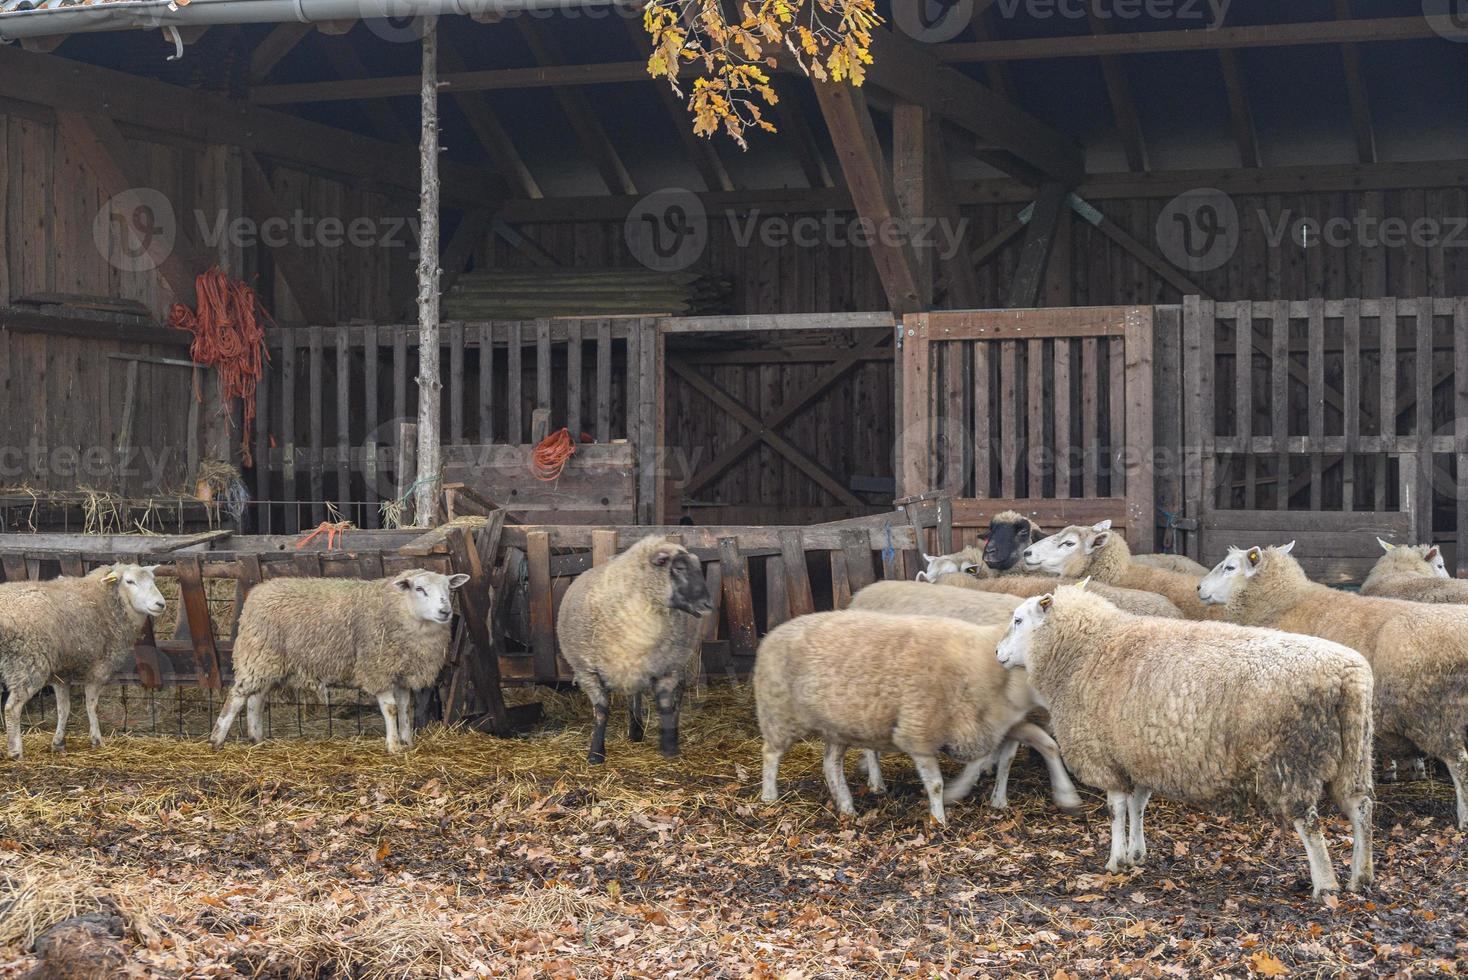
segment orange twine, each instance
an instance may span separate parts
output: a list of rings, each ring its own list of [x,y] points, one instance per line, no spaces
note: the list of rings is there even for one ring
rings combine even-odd
[[[576,453],[576,446],[566,427],[545,437],[533,450],[532,469],[537,480],[548,482],[558,479],[566,463]]]
[[[323,521],[318,527],[295,544],[296,549],[302,549],[317,537],[324,533],[327,537],[327,550],[335,549],[338,536],[344,537],[346,531],[353,528],[352,522],[344,521],[335,523]]]
[[[256,414],[256,386],[263,372],[262,360],[269,361],[262,321],[274,327],[275,322],[249,285],[242,281],[233,281],[217,266],[197,276],[198,313],[181,304],[173,304],[168,317],[169,327],[190,331],[194,335],[189,354],[196,364],[216,367],[221,381],[221,401],[227,413],[230,398],[240,398],[243,408],[243,420],[241,449],[243,465],[253,466],[250,433]],[[196,399],[202,401],[202,395],[196,390]]]

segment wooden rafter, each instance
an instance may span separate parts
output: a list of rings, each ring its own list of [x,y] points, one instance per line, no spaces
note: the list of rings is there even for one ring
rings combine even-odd
[[[403,121],[391,102],[372,100],[361,103],[360,107],[374,130],[374,135],[394,143],[408,143],[416,140],[416,133]],[[334,72],[345,77],[357,77],[367,74],[367,68],[349,39],[343,35],[319,35],[315,47],[320,49]]]
[[[733,191],[735,186],[714,142],[693,132],[693,118],[684,101],[673,92],[665,79],[654,79],[653,84],[685,151],[699,173],[707,189],[711,191]],[[629,37],[635,49],[646,59],[652,52],[650,39],[639,18],[622,18]]]
[[[979,290],[972,263],[967,260],[961,237],[952,253],[947,252],[948,234],[964,229],[963,219],[952,201],[946,157],[938,123],[925,108],[900,103],[893,113],[893,181],[899,206],[911,223],[920,218],[934,225],[915,251],[922,280],[923,305],[929,307],[940,301],[951,307],[970,308],[979,304]]]
[[[1223,49],[1218,52],[1226,90],[1232,127],[1242,166],[1248,168],[1259,168],[1261,164],[1255,123],[1243,76],[1239,64],[1238,51]]]
[[[1359,160],[1364,163],[1377,163],[1377,149],[1370,103],[1363,77],[1359,43],[1346,41],[1341,47],[1353,128]],[[1348,21],[1352,19],[1351,0],[1335,0],[1335,13],[1338,21]]]
[[[985,76],[990,88],[1007,101],[1018,102],[1009,65],[999,61],[988,61],[983,64]],[[977,41],[990,41],[994,39],[989,21],[993,0],[974,2],[970,25],[973,35]]]
[[[270,249],[276,270],[284,280],[304,318],[309,324],[327,324],[333,322],[333,308],[329,298],[322,291],[310,257],[302,246],[286,235],[280,239],[262,238],[262,242]],[[260,160],[254,153],[247,150],[241,154],[243,191],[249,212],[263,227],[268,221],[284,227],[291,227],[289,215],[276,196]]]
[[[81,158],[97,177],[105,195],[111,198],[135,188],[148,186],[145,176],[137,166],[125,139],[112,120],[99,115],[68,110],[57,110],[58,130],[62,137],[73,145]],[[203,267],[187,222],[175,219],[173,247],[159,250],[153,257],[159,273],[167,284],[176,302],[191,304],[195,301],[195,276]],[[159,248],[155,242],[150,247]]]
[[[1068,191],[1062,184],[1051,182],[1041,188],[1021,251],[1017,268],[1011,282],[1006,305],[1011,308],[1029,308],[1037,305],[1046,267],[1059,222],[1070,220],[1067,205]]]
[[[888,231],[903,224],[904,219],[864,95],[860,89],[848,85],[817,82],[816,93],[857,212],[877,229]],[[874,236],[871,252],[891,310],[898,314],[918,311],[923,307],[921,278],[918,262],[907,235],[879,233]]]
[[[278,24],[270,32],[255,48],[251,56],[248,80],[251,85],[258,85],[264,81],[291,50],[312,31],[313,25],[293,22]]]
[[[835,188],[835,182],[808,120],[791,93],[785,92],[781,97],[775,108],[777,124],[782,136],[788,141],[810,188]]]
[[[560,87],[555,90],[556,97],[579,143],[591,159],[609,192],[613,194],[637,194],[637,188],[625,164],[612,143],[584,91],[578,88]],[[543,66],[565,64],[565,56],[557,41],[550,33],[540,30],[533,17],[518,17],[516,23],[536,62]]]
[[[542,191],[484,93],[449,90],[479,143],[495,166],[520,198],[538,199],[544,196]],[[462,56],[451,39],[453,34],[446,34],[441,38],[440,61],[448,73],[465,71]]]
[[[1114,55],[1103,55],[1099,59],[1114,118],[1129,168],[1132,172],[1143,172],[1149,169],[1147,153],[1135,101],[1122,58]],[[1109,33],[1108,21],[1097,15],[1094,7],[1087,7],[1093,34],[1104,35]]]
[[[867,506],[830,472],[797,447],[779,435],[767,419],[762,419],[752,410],[710,379],[673,357],[669,357],[666,362],[669,370],[711,401],[773,450],[784,457],[844,505],[859,508]],[[691,483],[686,492],[692,492]]]

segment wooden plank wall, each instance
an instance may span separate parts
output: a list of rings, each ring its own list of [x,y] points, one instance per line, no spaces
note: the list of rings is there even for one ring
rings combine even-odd
[[[1443,243],[1386,247],[1374,233],[1344,247],[1300,247],[1289,240],[1287,227],[1299,218],[1400,218],[1408,222],[1468,214],[1468,191],[1458,186],[1433,189],[1315,194],[1233,195],[1240,217],[1240,243],[1232,259],[1216,270],[1186,274],[1214,300],[1378,297],[1468,295],[1468,249]],[[885,301],[870,254],[863,248],[843,246],[768,248],[755,240],[741,248],[729,217],[710,217],[708,249],[694,268],[733,278],[733,313],[826,312],[884,308]],[[1070,234],[1056,236],[1064,253],[1051,256],[1044,303],[1053,306],[1153,305],[1181,303],[1182,292],[1086,221],[1069,212]],[[626,247],[620,221],[525,223],[519,229],[562,265],[619,266],[636,264]],[[1156,227],[1166,202],[1164,198],[1097,200],[1091,203],[1120,229],[1156,252]],[[981,307],[1004,307],[1024,238],[1017,235],[977,270]],[[1025,205],[996,203],[965,208],[968,247],[973,250],[1013,222]],[[477,253],[480,265],[527,268],[533,261],[503,241],[487,237]],[[1276,247],[1270,240],[1283,219],[1285,239]],[[801,215],[769,215],[774,219],[795,219]]]
[[[160,358],[187,358],[186,350],[173,347],[0,328],[0,418],[4,419],[3,455],[0,459],[0,486],[28,486],[35,489],[70,490],[86,487],[133,496],[171,493],[189,487],[198,462],[200,413],[194,406],[189,368],[155,362]]]

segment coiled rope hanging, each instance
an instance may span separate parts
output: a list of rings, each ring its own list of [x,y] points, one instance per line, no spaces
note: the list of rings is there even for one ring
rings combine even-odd
[[[533,450],[532,465],[533,473],[538,480],[548,482],[558,479],[566,463],[576,453],[576,445],[567,428],[563,427],[541,440]]]
[[[168,326],[193,333],[190,355],[195,364],[214,367],[219,373],[222,409],[227,415],[230,399],[239,397],[243,408],[241,451],[243,466],[252,467],[251,432],[256,413],[256,386],[269,359],[265,342],[264,323],[275,327],[275,322],[249,285],[242,281],[232,281],[217,265],[196,278],[198,312],[176,303],[169,311]],[[195,398],[202,402],[202,395],[195,384]]]

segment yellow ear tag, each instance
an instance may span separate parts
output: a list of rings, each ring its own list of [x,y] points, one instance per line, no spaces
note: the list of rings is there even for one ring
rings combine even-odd
[[[1258,548],[1252,548],[1248,554],[1247,557],[1251,564],[1257,564],[1261,561],[1262,555]]]
[[[1049,594],[1044,594],[1039,601],[1039,607],[1044,610],[1048,610],[1053,602],[1053,595]]]
[[[1091,576],[1087,576],[1076,585],[1081,591],[1085,591],[1092,578]]]
[[[109,584],[117,582],[119,577],[116,572],[109,572],[104,578],[104,582]]]

